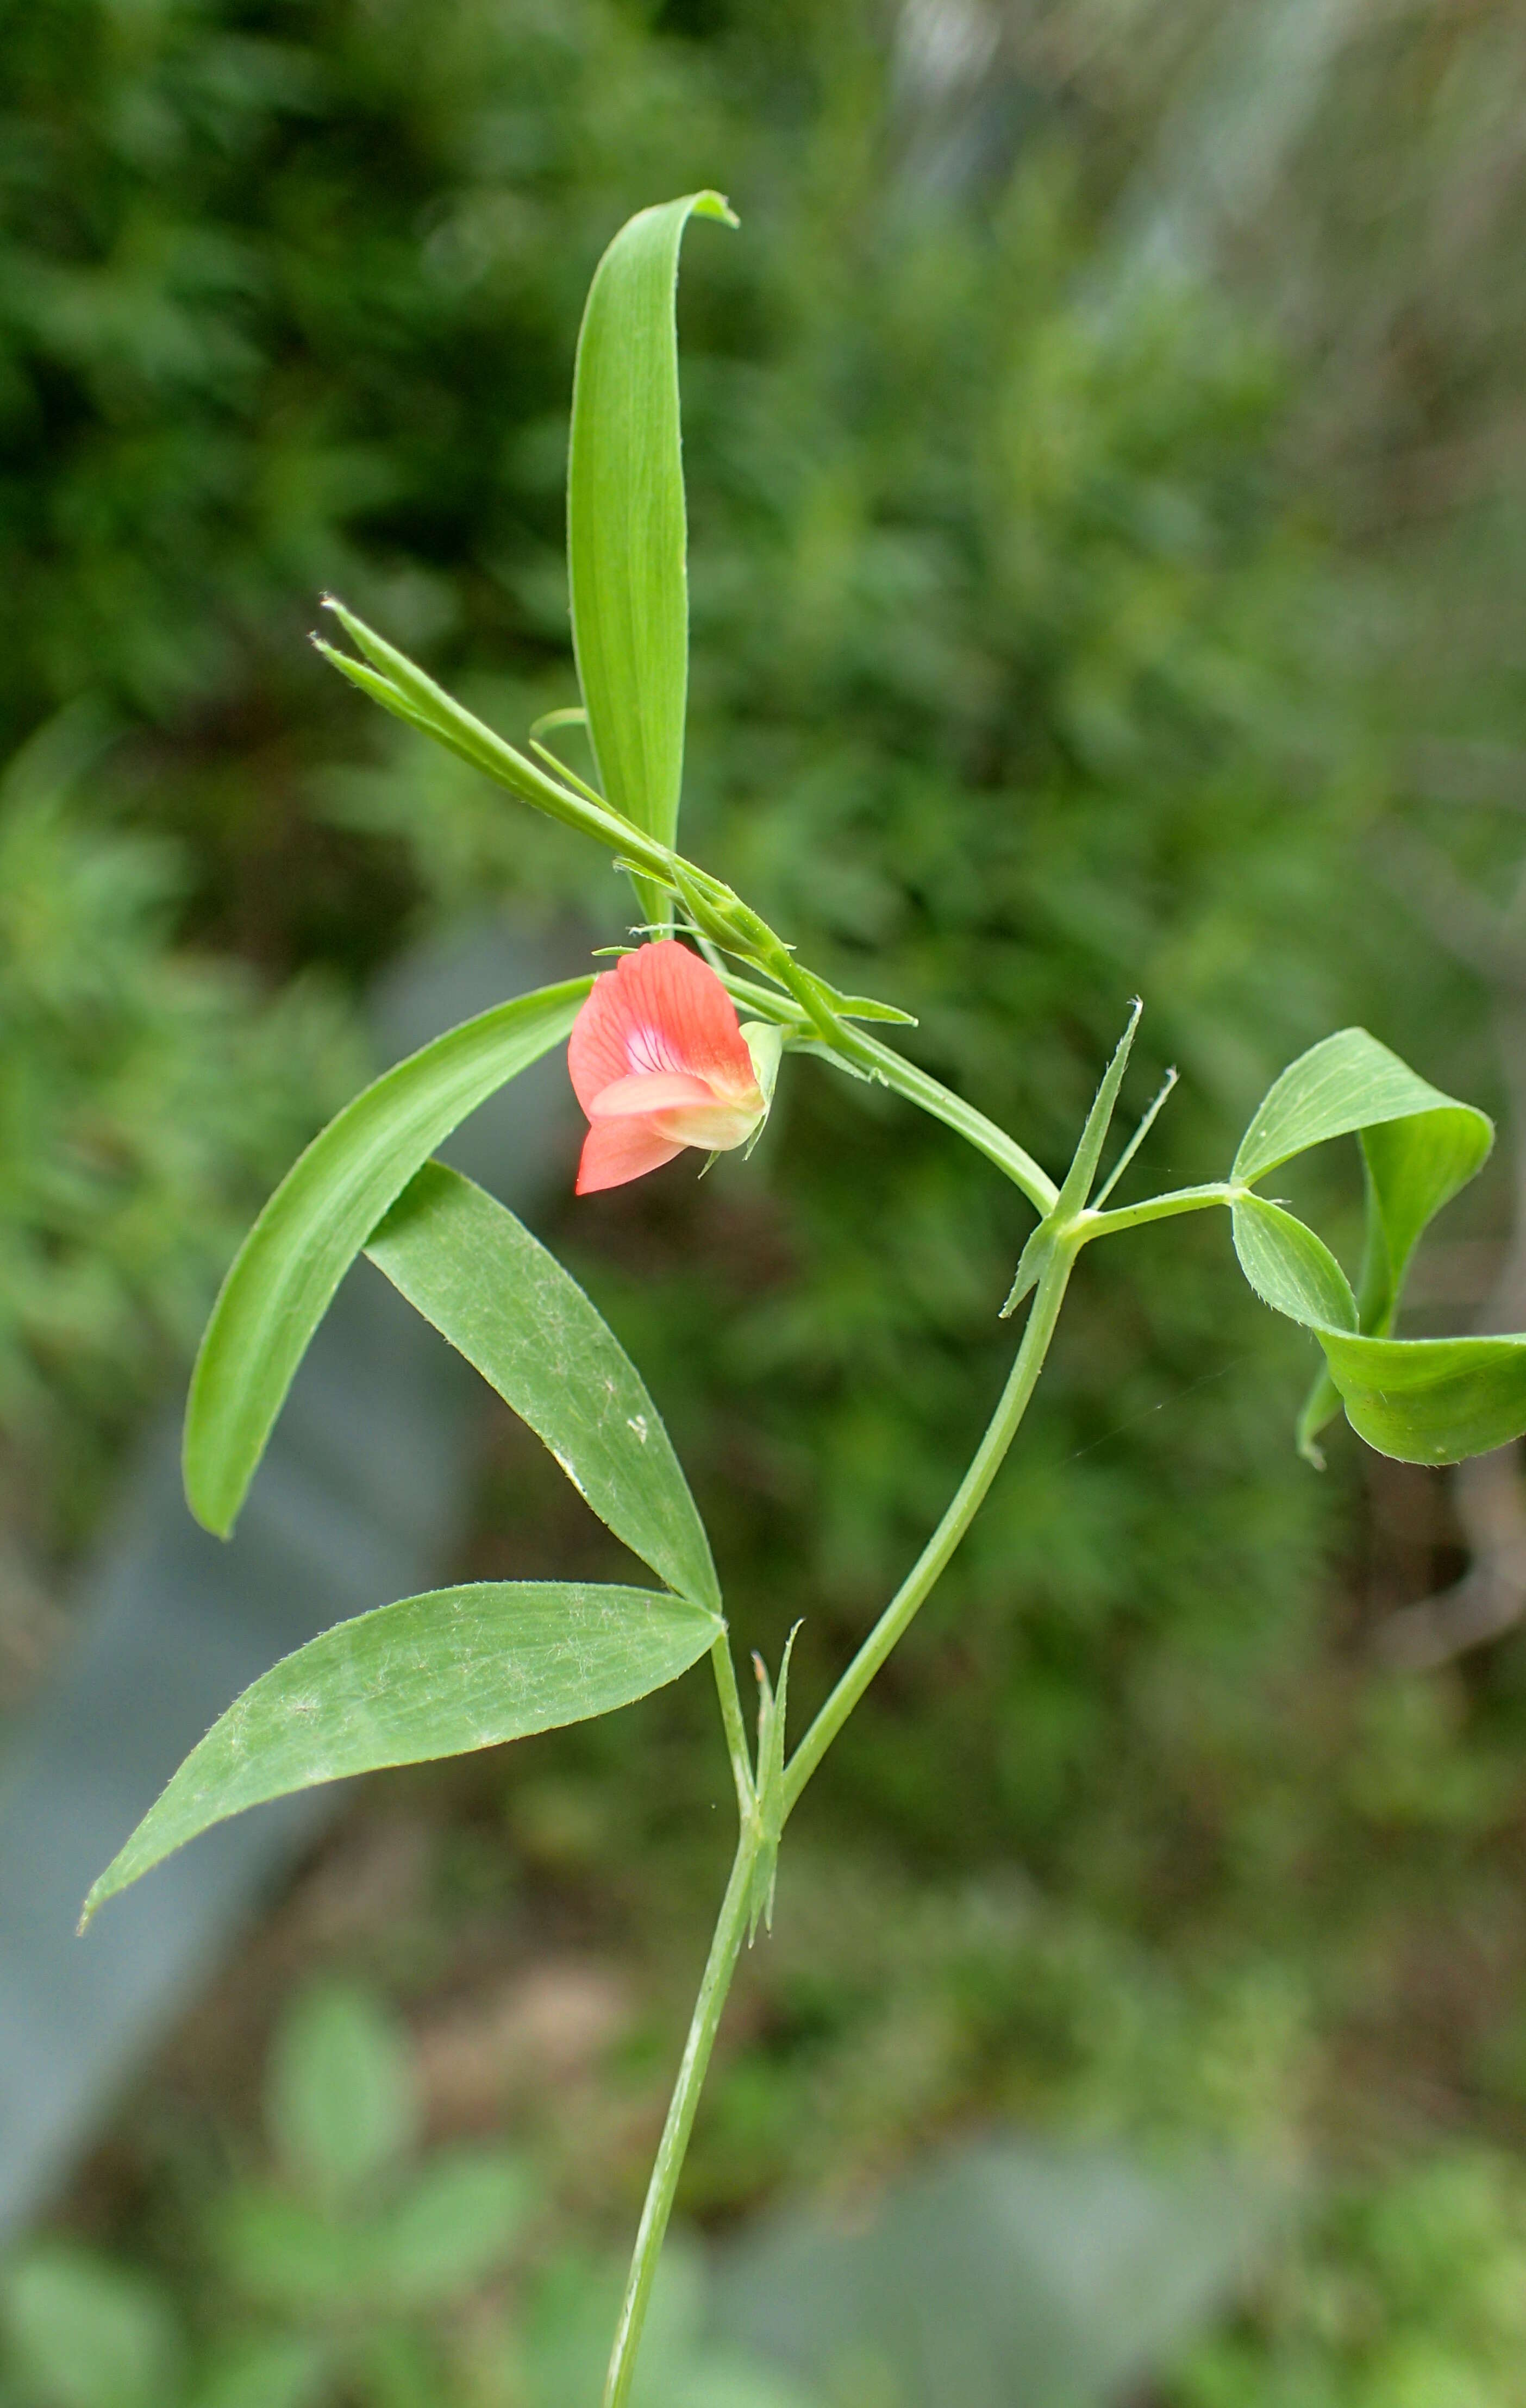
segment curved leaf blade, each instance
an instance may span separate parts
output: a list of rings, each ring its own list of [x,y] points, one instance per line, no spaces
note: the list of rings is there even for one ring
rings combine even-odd
[[[1265,1303],[1310,1329],[1323,1352],[1326,1366],[1299,1429],[1305,1454],[1311,1452],[1310,1414],[1327,1393],[1333,1401],[1322,1418],[1343,1406],[1354,1429],[1375,1451],[1403,1461],[1429,1465],[1449,1464],[1492,1449],[1526,1433],[1526,1336],[1404,1340],[1359,1331],[1355,1300],[1337,1262],[1316,1235],[1284,1209],[1246,1194],[1232,1208],[1234,1244],[1245,1276]]]
[[[1493,1128],[1487,1115],[1436,1089],[1363,1029],[1351,1027],[1324,1039],[1289,1066],[1269,1090],[1241,1142],[1231,1176],[1246,1186],[1299,1153],[1343,1134],[1358,1134],[1362,1149],[1366,1193],[1366,1234],[1354,1323],[1328,1293],[1321,1311],[1307,1289],[1300,1310],[1258,1287],[1267,1300],[1312,1327],[1332,1326],[1382,1339],[1393,1328],[1410,1256],[1432,1218],[1479,1170],[1492,1145]],[[1318,1464],[1317,1434],[1342,1405],[1341,1392],[1328,1364],[1316,1380],[1297,1421],[1300,1452]],[[1266,1231],[1260,1225],[1249,1229],[1250,1252],[1256,1258]],[[1252,1284],[1257,1285],[1240,1244],[1241,1220],[1236,1209],[1236,1246]],[[1328,1275],[1321,1271],[1314,1284],[1329,1288]]]
[[[597,1515],[674,1589],[716,1612],[720,1608],[719,1587],[704,1526],[663,1424],[634,1364],[576,1281],[506,1207],[465,1177],[436,1162],[417,1173],[373,1234],[365,1252],[414,1308],[447,1338],[541,1439]]]
[[[1455,1106],[1375,1125],[1360,1132],[1366,1195],[1364,1255],[1358,1289],[1359,1328],[1366,1335],[1385,1337],[1392,1331],[1411,1255],[1431,1219],[1476,1173],[1491,1148],[1492,1129],[1485,1115]],[[1317,1376],[1299,1417],[1296,1435],[1299,1451],[1318,1464],[1317,1434],[1340,1409],[1341,1398],[1327,1368]]]
[[[83,1918],[197,1834],[256,1803],[336,1778],[475,1750],[612,1711],[675,1679],[707,1651],[724,1627],[718,1617],[686,1598],[637,1589],[556,1583],[485,1583],[429,1592],[344,1621],[282,1660],[241,1695],[194,1750],[87,1897]]]
[[[1488,1117],[1434,1088],[1362,1028],[1348,1028],[1325,1039],[1296,1060],[1276,1080],[1254,1115],[1238,1150],[1230,1176],[1235,1184],[1249,1185],[1285,1161],[1330,1139],[1422,1113],[1442,1112],[1474,1124],[1482,1145],[1481,1161],[1493,1139]]]
[[[1403,1461],[1432,1465],[1451,1463],[1492,1450],[1526,1433],[1526,1336],[1405,1340],[1319,1331],[1332,1378],[1353,1428],[1376,1451]]]
[[[619,231],[597,268],[583,318],[575,367],[568,491],[569,584],[575,653],[590,737],[604,793],[612,806],[666,845],[674,842],[682,773],[688,653],[685,512],[682,464],[675,302],[679,251],[691,215],[737,223],[722,194],[701,191],[641,211]],[[666,911],[660,896],[651,916]]]
[[[586,977],[547,987],[485,1012],[440,1037],[373,1082],[316,1137],[268,1201],[227,1274],[203,1339],[191,1383],[183,1444],[183,1473],[190,1509],[206,1527],[223,1537],[230,1532],[303,1354],[345,1273],[382,1215],[434,1148],[482,1101],[566,1037],[592,982]]]
[[[1383,1335],[1395,1312],[1408,1261],[1430,1221],[1481,1168],[1492,1147],[1493,1130],[1487,1115],[1450,1102],[1446,1108],[1364,1127],[1361,1138],[1369,1200],[1368,1246],[1360,1283],[1363,1330]]]

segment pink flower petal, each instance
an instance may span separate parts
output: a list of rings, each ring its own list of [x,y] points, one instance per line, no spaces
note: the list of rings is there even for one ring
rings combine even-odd
[[[591,1125],[583,1145],[574,1191],[581,1196],[624,1184],[665,1165],[684,1150],[682,1144],[660,1135],[644,1117],[626,1116]]]
[[[739,1096],[756,1092],[756,1077],[732,1002],[715,971],[676,939],[660,939],[620,958],[613,971],[599,975],[575,1023],[569,1044],[569,1070],[580,1102],[587,1112],[595,1097],[617,1081],[632,1075],[669,1072],[700,1079],[720,1095]]]
[[[675,939],[662,939],[619,958],[615,970],[598,976],[574,1024],[569,1045],[569,1067],[575,1091],[591,1125],[580,1165],[576,1191],[585,1193],[626,1182],[669,1160],[685,1145],[720,1152],[743,1143],[757,1127],[766,1108],[753,1062],[724,984],[710,967]]]
[[[590,1121],[600,1122],[626,1115],[663,1112],[688,1107],[713,1108],[718,1100],[714,1090],[706,1081],[683,1073],[662,1072],[638,1072],[617,1079],[599,1091],[584,1107]]]

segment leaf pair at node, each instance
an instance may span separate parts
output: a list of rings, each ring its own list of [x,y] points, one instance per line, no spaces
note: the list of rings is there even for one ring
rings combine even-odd
[[[1342,1407],[1354,1428],[1375,1451],[1419,1464],[1450,1463],[1501,1445],[1526,1432],[1526,1335],[1407,1340],[1393,1335],[1406,1271],[1419,1240],[1437,1212],[1483,1167],[1494,1140],[1489,1116],[1434,1088],[1362,1028],[1348,1028],[1322,1040],[1281,1073],[1251,1120],[1224,1185],[1185,1190],[1105,1216],[1101,1209],[1174,1082],[1170,1076],[1098,1197],[1088,1199],[1139,1018],[1137,1003],[1101,1086],[1057,1201],[1028,1240],[1002,1313],[1010,1313],[1035,1285],[1058,1250],[1074,1249],[1112,1228],[1210,1203],[1230,1206],[1235,1253],[1246,1280],[1265,1303],[1312,1331],[1325,1358],[1296,1426],[1300,1451],[1319,1465],[1318,1434]],[[1367,1199],[1364,1255],[1356,1291],[1325,1241],[1283,1205],[1258,1193],[1258,1184],[1279,1167],[1329,1140],[1352,1133],[1360,1140]]]
[[[576,1282],[505,1207],[462,1176],[433,1161],[417,1170],[364,1247],[369,1258],[536,1431],[595,1512],[669,1585],[666,1592],[574,1583],[483,1583],[429,1592],[343,1622],[283,1660],[241,1696],[192,1754],[91,1893],[85,1915],[199,1831],[252,1804],[343,1775],[471,1750],[607,1712],[678,1677],[725,1634],[710,1541],[659,1415],[634,1365]],[[288,1330],[277,1316],[295,1265],[280,1250],[294,1235],[283,1217],[263,1246],[242,1256],[230,1283],[242,1305],[239,1326],[266,1376],[243,1391],[264,1400],[292,1354]],[[358,1142],[355,1122],[326,1131],[328,1171]],[[200,1393],[219,1395],[215,1355]],[[311,1201],[319,1182],[310,1166],[303,1195]],[[335,1244],[326,1266],[337,1283]]]
[[[1245,1276],[1264,1301],[1314,1332],[1326,1361],[1299,1419],[1300,1450],[1317,1463],[1317,1435],[1342,1405],[1357,1433],[1380,1453],[1416,1463],[1448,1463],[1502,1444],[1526,1431],[1526,1336],[1402,1340],[1391,1335],[1413,1251],[1433,1216],[1480,1169],[1492,1146],[1493,1127],[1486,1114],[1438,1091],[1361,1028],[1350,1028],[1324,1039],[1289,1067],[1273,1086],[1251,1122],[1231,1168],[1233,1237]],[[1280,1166],[1331,1138],[1355,1133],[1360,1141],[1365,1182],[1366,1226],[1364,1254],[1356,1292],[1324,1241],[1285,1208],[1253,1192],[1257,1183]]]

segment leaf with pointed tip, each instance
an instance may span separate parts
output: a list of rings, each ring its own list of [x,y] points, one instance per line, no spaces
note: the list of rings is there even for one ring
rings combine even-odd
[[[1526,1336],[1407,1340],[1363,1334],[1356,1327],[1357,1303],[1338,1264],[1317,1236],[1290,1213],[1252,1194],[1237,1200],[1232,1212],[1235,1249],[1245,1276],[1261,1299],[1311,1330],[1323,1352],[1330,1393],[1360,1436],[1377,1451],[1400,1460],[1431,1465],[1454,1462],[1493,1449],[1526,1432]]]
[[[1086,1207],[1092,1186],[1143,1010],[1143,1002],[1137,997],[1130,1007],[1130,1018],[1117,1044],[1090,1109],[1073,1161],[1065,1175],[1055,1213],[1072,1216]]]
[[[754,1658],[759,1695],[757,1720],[756,1810],[758,1842],[752,1871],[749,1897],[749,1945],[754,1944],[760,1919],[771,1933],[778,1860],[785,1812],[785,1743],[788,1678],[793,1647],[802,1624],[797,1622],[786,1638],[776,1689],[771,1685],[761,1656]]]
[[[818,976],[815,982],[834,1012],[841,1018],[885,1023],[914,1027],[919,1025],[916,1017],[901,1009],[867,996],[847,994]]]
[[[737,223],[723,195],[704,191],[640,211],[616,235],[596,270],[583,318],[575,368],[568,491],[569,585],[575,653],[591,740],[604,793],[613,807],[667,846],[675,839],[683,762],[688,647],[685,509],[682,464],[675,304],[679,251],[691,215]],[[641,889],[647,918],[666,922],[666,898]]]
[[[198,1833],[256,1803],[339,1777],[468,1752],[598,1715],[641,1698],[676,1678],[710,1648],[725,1625],[689,1598],[625,1587],[557,1583],[483,1583],[429,1592],[344,1621],[282,1660],[242,1694],[197,1745],[89,1894],[82,1919]]]
[[[184,1485],[191,1509],[206,1527],[223,1537],[230,1532],[297,1367],[346,1270],[399,1192],[447,1135],[491,1095],[566,1037],[592,982],[584,977],[538,991],[488,1011],[444,1035],[390,1070],[349,1104],[310,1145],[263,1210],[224,1281],[199,1351],[188,1404],[183,1450]]]
[[[706,1533],[668,1434],[633,1363],[578,1283],[506,1207],[466,1178],[436,1162],[419,1170],[372,1235],[365,1251],[409,1301],[463,1354],[541,1439],[596,1513],[673,1588],[718,1612],[720,1594]]]

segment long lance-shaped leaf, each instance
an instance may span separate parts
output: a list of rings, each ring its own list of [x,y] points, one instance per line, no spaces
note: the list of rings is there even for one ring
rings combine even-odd
[[[688,647],[685,509],[682,463],[675,307],[679,250],[691,215],[737,223],[723,195],[705,191],[641,211],[620,230],[596,269],[580,332],[574,380],[568,494],[569,589],[575,652],[590,736],[603,790],[613,808],[667,846],[675,840],[683,763]],[[666,897],[641,887],[642,905],[653,922],[666,917]]]
[[[610,1712],[673,1680],[705,1653],[724,1627],[716,1616],[686,1598],[626,1587],[557,1583],[486,1583],[428,1592],[344,1621],[282,1660],[241,1695],[194,1750],[87,1897],[84,1917],[198,1833],[254,1804],[338,1777],[467,1752]]]
[[[439,1038],[382,1076],[346,1107],[310,1144],[265,1207],[227,1275],[203,1340],[192,1382],[184,1436],[183,1463],[187,1501],[204,1526],[224,1537],[231,1529],[298,1365],[342,1278],[390,1204],[443,1139],[482,1101],[566,1037],[592,982],[585,977],[551,986],[489,1010]]]
[[[1306,1149],[1343,1133],[1360,1137],[1366,1179],[1367,1224],[1363,1268],[1356,1297],[1330,1250],[1293,1215],[1258,1197],[1244,1193],[1233,1208],[1234,1242],[1245,1276],[1264,1300],[1314,1331],[1327,1358],[1298,1422],[1300,1449],[1317,1462],[1317,1433],[1343,1403],[1354,1428],[1380,1452],[1422,1463],[1452,1461],[1498,1444],[1526,1428],[1526,1338],[1402,1341],[1389,1337],[1410,1257],[1431,1218],[1481,1168],[1493,1140],[1488,1117],[1432,1086],[1363,1030],[1351,1028],[1324,1040],[1284,1071],[1260,1106],[1238,1152],[1231,1179],[1244,1187]]]
[[[417,1173],[369,1240],[366,1252],[409,1301],[470,1361],[541,1439],[596,1513],[673,1588],[718,1612],[720,1594],[705,1529],[660,1417],[632,1361],[578,1283],[507,1208],[460,1174],[432,1162]]]

